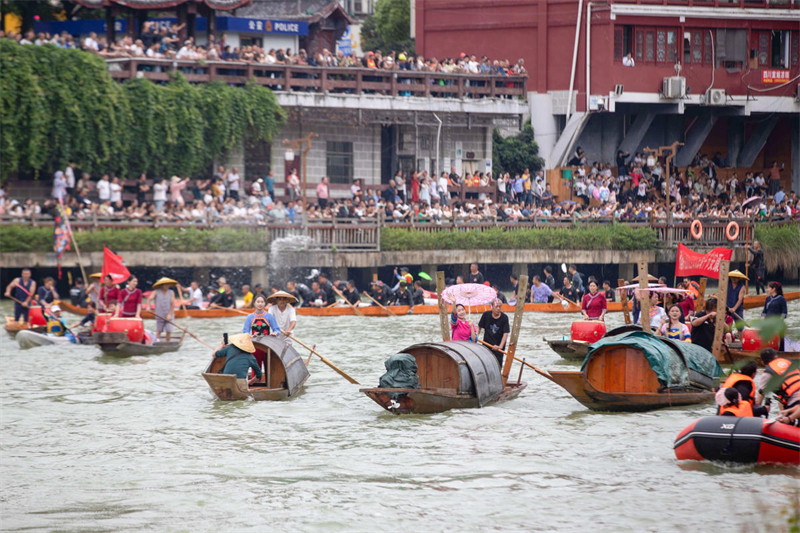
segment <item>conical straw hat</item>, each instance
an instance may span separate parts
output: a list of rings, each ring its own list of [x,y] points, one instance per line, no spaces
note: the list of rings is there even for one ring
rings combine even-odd
[[[293,303],[297,302],[296,297],[284,291],[279,291],[269,296],[268,296],[266,300],[268,304],[272,304],[276,302],[278,298],[283,298],[287,299],[289,303]]]
[[[658,281],[658,278],[648,273],[648,281]],[[640,281],[640,277],[638,276],[634,278],[630,281]]]
[[[242,350],[249,353],[254,353],[256,349],[253,344],[251,339],[249,335],[245,333],[235,335],[230,338],[230,341],[233,345]]]
[[[738,278],[748,280],[750,279],[737,269],[728,273],[729,278]]]
[[[153,284],[153,288],[157,288],[162,285],[169,285],[175,284],[179,283],[175,280],[170,278],[164,277],[162,277],[157,281]]]

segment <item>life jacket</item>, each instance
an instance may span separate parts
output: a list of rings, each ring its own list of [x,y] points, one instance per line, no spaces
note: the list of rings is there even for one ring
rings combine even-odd
[[[690,286],[688,290],[693,295],[695,300],[700,298],[700,286],[698,282],[694,281],[690,281]]]
[[[259,315],[254,313],[254,317],[251,326],[251,335],[269,335],[271,332],[271,328],[266,318],[266,313]]]
[[[722,415],[726,413],[729,413],[737,417],[752,417],[754,416],[751,404],[746,401],[740,401],[737,407],[731,404],[720,408],[719,414]]]
[[[50,318],[47,322],[47,333],[52,334],[58,337],[63,336],[65,332],[62,324],[59,320],[54,318]]]
[[[773,392],[778,396],[782,403],[786,404],[791,396],[800,390],[800,370],[796,369],[787,373],[787,370],[791,364],[789,360],[782,358],[776,358],[766,366],[765,372],[772,375],[782,376],[784,379],[779,388]]]
[[[732,387],[737,383],[743,381],[749,382],[751,385],[751,396],[743,399],[748,402],[752,406],[755,400],[754,395],[755,395],[756,387],[754,380],[750,377],[740,373],[734,372],[729,376],[723,384],[721,388],[728,388]]]

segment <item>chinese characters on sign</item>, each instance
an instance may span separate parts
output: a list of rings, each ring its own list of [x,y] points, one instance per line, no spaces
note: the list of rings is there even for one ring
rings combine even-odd
[[[682,244],[679,244],[676,265],[676,276],[693,276],[697,275],[704,276],[715,279],[719,279],[719,274],[720,262],[723,260],[730,260],[732,255],[732,249],[722,248],[715,248],[706,254],[695,252]]]
[[[791,78],[789,70],[762,70],[762,83],[784,83],[789,82]]]

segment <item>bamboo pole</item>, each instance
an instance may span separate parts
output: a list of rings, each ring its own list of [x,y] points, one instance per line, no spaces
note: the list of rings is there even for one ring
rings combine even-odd
[[[651,333],[650,314],[651,305],[649,291],[645,290],[649,287],[648,261],[642,260],[638,262],[638,273],[640,289],[644,289],[644,291],[639,290],[638,297],[640,304],[640,321],[644,332]]]
[[[724,260],[720,262],[719,275],[719,285],[717,293],[717,302],[714,338],[712,346],[712,353],[717,360],[724,362],[724,357],[722,353],[723,340],[725,325],[725,319],[727,315],[727,304],[728,277],[730,266],[730,261]]]
[[[502,373],[504,387],[509,377],[520,332],[523,315],[525,300],[525,296],[528,285],[528,275],[521,275],[519,280],[518,287],[517,297],[513,321],[507,346],[508,356],[504,362]]]
[[[630,326],[631,320],[630,312],[628,308],[628,300],[626,291],[620,291],[620,301],[622,308],[624,316],[625,324]],[[618,287],[621,287],[625,285],[625,280],[622,279],[618,279]]]
[[[703,310],[705,305],[705,293],[707,280],[704,276],[699,282],[700,287],[698,300],[695,303],[695,312],[699,312]]]
[[[290,334],[285,335],[296,342],[300,345],[307,349],[313,354],[318,356],[324,363],[330,367],[349,382],[353,384],[360,384],[358,382],[343,371],[337,367],[330,361],[316,351],[315,348],[310,347]]]
[[[63,199],[59,198],[59,202],[61,209],[62,216],[63,216],[69,233],[75,248],[82,276],[85,284],[88,286],[89,279],[86,275],[85,270],[82,263],[82,260],[78,244],[72,231],[68,216],[62,200]]]
[[[331,285],[331,287],[335,293],[339,296],[344,299],[345,303],[353,309],[356,314],[360,316],[364,316],[362,312],[353,304],[349,302],[342,292],[338,290],[335,286]]]
[[[167,319],[158,315],[153,312],[154,316],[174,326],[188,334],[193,338],[203,344],[207,347],[212,350],[217,350],[208,343],[204,341],[187,329],[182,327]]]
[[[440,325],[443,341],[449,341],[451,338],[447,309],[446,308],[446,304],[443,300],[442,295],[445,289],[445,275],[443,271],[437,271],[436,274],[437,292],[439,312]]]

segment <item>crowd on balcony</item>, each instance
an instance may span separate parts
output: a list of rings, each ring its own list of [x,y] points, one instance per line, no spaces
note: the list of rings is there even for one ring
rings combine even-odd
[[[674,172],[668,181],[660,161],[647,161],[642,154],[619,154],[617,171],[609,164],[585,164],[578,148],[571,187],[557,197],[542,172],[498,175],[496,181],[490,173],[445,171],[435,178],[425,172],[399,173],[386,186],[370,187],[357,178],[346,193],[339,188],[332,192],[328,177],[323,177],[315,190],[307,190],[307,219],[312,220],[347,219],[354,222],[375,219],[397,223],[509,222],[586,221],[665,222],[668,208],[675,222],[689,222],[695,219],[767,218],[774,219],[799,218],[797,193],[772,184],[766,176],[780,174],[774,168],[750,172],[741,179],[734,173],[726,180],[719,179],[709,165],[698,171],[687,169]],[[300,223],[303,209],[299,175],[292,173],[283,184],[276,184],[272,173],[245,184],[237,168],[220,167],[210,178],[175,177],[151,180],[144,174],[129,182],[105,173],[96,182],[85,172],[79,178],[73,162],[54,176],[51,201],[9,200],[5,191],[0,188],[0,215],[21,221],[52,213],[58,199],[63,200],[74,219],[139,222],[177,222],[203,224],[259,224]],[[698,162],[714,165],[712,160],[702,157]],[[666,201],[667,187],[670,192],[670,205]]]
[[[267,65],[290,65],[320,67],[359,67],[378,70],[405,70],[410,71],[513,76],[527,76],[524,60],[518,59],[515,63],[508,60],[460,53],[457,57],[429,58],[406,52],[383,54],[379,51],[369,51],[361,58],[325,49],[316,54],[308,54],[304,48],[296,51],[286,48],[266,49],[254,44],[240,47],[228,45],[224,33],[217,39],[214,34],[209,34],[207,43],[197,44],[193,36],[182,41],[178,36],[183,26],[160,27],[154,22],[145,22],[141,34],[136,38],[126,36],[108,43],[106,37],[93,32],[81,40],[65,32],[54,35],[30,31],[24,34],[0,31],[0,37],[7,37],[21,44],[39,45],[50,44],[64,48],[77,48],[108,58],[130,58],[173,59],[189,61],[229,61],[255,63]]]

